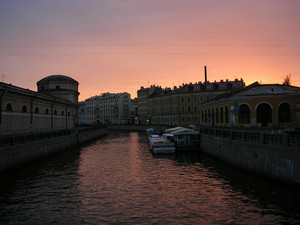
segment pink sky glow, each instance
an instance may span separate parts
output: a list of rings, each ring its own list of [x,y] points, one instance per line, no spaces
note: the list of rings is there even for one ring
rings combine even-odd
[[[163,87],[179,86],[184,83],[204,81],[204,65],[208,66],[208,81],[243,78],[247,85],[257,81],[264,83],[282,83],[285,76],[291,74],[292,85],[300,87],[300,1],[296,0],[185,0],[83,0],[0,0],[0,69],[1,81],[36,91],[36,82],[49,75],[60,74],[69,76],[79,81],[80,100],[106,92],[128,92],[134,97],[141,86],[159,85]]]

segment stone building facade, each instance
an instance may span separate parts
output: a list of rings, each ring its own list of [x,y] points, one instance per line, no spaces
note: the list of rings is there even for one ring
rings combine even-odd
[[[200,105],[201,124],[211,126],[226,126],[230,127],[234,126],[239,127],[269,127],[284,128],[292,126],[296,127],[300,127],[300,88],[286,85],[273,84],[261,85],[256,82],[242,90],[238,90],[233,92],[218,96],[215,98]]]
[[[130,113],[131,107],[130,94],[125,92],[123,93],[105,93],[99,96],[94,96],[89,98],[85,100],[86,114],[86,124],[100,124],[121,123],[125,123],[131,119],[131,111]]]
[[[137,92],[137,101],[138,107],[137,118],[137,122],[140,124],[144,124],[151,123],[151,117],[149,113],[148,106],[149,97],[153,95],[153,94],[157,94],[163,91],[163,89],[159,86],[152,85],[151,87],[145,88],[142,86]]]
[[[78,88],[78,82],[69,77],[61,75],[55,75],[44,78],[41,81],[45,79],[49,82],[57,86],[62,85],[63,83],[67,84],[64,90],[59,90],[60,94],[56,95],[56,88],[52,89],[53,86],[44,87],[44,89],[38,84],[38,92],[4,83],[0,83],[0,130],[1,134],[8,133],[38,131],[58,130],[63,129],[69,129],[74,128],[78,120],[77,116]],[[54,84],[57,80],[57,76],[59,76],[59,80],[56,85]],[[67,86],[71,81],[73,86]],[[42,92],[47,88],[48,92]]]
[[[210,82],[207,81],[203,83],[201,82],[196,83],[184,84],[178,88],[174,87],[173,89],[167,88],[163,89],[160,87],[151,86],[150,88],[141,88],[138,92],[138,116],[144,123],[173,125],[180,125],[199,124],[201,118],[199,105],[221,94],[235,90],[242,89],[245,87],[243,79],[237,80],[230,81]],[[142,111],[140,108],[142,105]]]

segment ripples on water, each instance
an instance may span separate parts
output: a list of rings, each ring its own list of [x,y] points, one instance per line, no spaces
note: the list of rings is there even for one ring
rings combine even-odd
[[[199,153],[182,153],[174,155],[153,156],[150,152],[146,140],[146,136],[141,133],[120,133],[116,132],[86,146],[68,151],[12,174],[2,177],[0,201],[0,224],[227,224],[289,224],[300,223],[299,194],[298,189],[249,174],[238,171]]]

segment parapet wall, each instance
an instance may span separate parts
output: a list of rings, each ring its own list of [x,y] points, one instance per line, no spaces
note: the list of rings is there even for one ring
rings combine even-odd
[[[300,149],[297,147],[292,147],[248,142],[221,137],[213,136],[205,134],[201,134],[200,146],[202,151],[211,155],[236,167],[245,169],[249,171],[256,172],[274,178],[299,185],[300,183]]]
[[[15,168],[32,161],[63,150],[69,148],[73,147],[96,138],[103,136],[107,134],[107,130],[104,128],[100,128],[96,129],[80,129],[57,132],[39,133],[19,135],[18,136],[4,137],[1,138],[0,157],[0,172]]]

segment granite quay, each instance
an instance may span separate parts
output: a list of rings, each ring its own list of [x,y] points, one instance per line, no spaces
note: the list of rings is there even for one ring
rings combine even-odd
[[[273,134],[269,132],[264,132],[259,130],[255,131],[240,130],[215,128],[200,128],[200,147],[202,151],[235,167],[243,169],[290,183],[300,185],[300,157],[299,153],[300,149],[300,137],[288,134]]]
[[[105,135],[107,134],[107,129],[104,127],[96,127],[92,128],[82,128],[49,132],[41,132],[27,133],[11,135],[1,135],[0,140],[1,147],[0,148],[0,172],[4,172],[8,170],[20,167],[25,164],[39,159],[45,157],[49,156],[51,154],[73,147],[77,146],[86,142]]]

